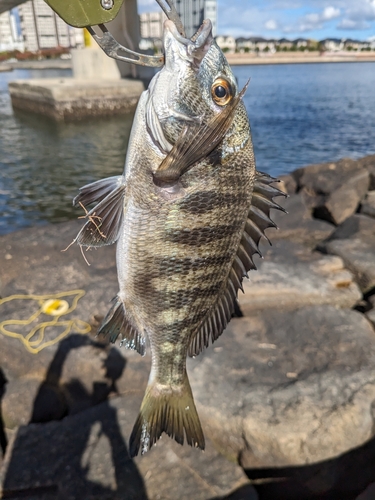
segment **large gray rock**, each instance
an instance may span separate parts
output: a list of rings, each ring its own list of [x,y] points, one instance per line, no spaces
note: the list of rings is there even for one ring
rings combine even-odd
[[[311,210],[307,205],[305,200],[302,194],[294,194],[284,200],[280,198],[276,201],[287,211],[287,214],[274,210],[271,216],[273,221],[277,224],[279,230],[268,229],[267,234],[271,241],[283,239],[301,244],[312,249],[320,242],[328,237],[333,231],[335,227],[331,224],[325,221],[315,219],[312,217]]]
[[[375,191],[369,191],[365,199],[362,204],[360,212],[365,215],[375,218]]]
[[[369,172],[370,176],[370,183],[369,190],[375,190],[375,155],[370,155],[365,157],[358,160],[357,161],[358,165],[359,164],[360,168],[365,169]]]
[[[267,313],[255,312],[246,318],[234,319],[213,348],[213,353],[208,350],[189,363],[193,391],[206,434],[212,439],[218,449],[230,459],[238,459],[245,468],[294,466],[313,463],[332,458],[361,445],[374,435],[373,405],[375,400],[375,333],[369,322],[359,312],[327,306],[314,306],[288,312],[283,312],[270,309]]]
[[[319,248],[327,253],[336,255],[342,258],[345,265],[348,269],[352,271],[359,286],[364,293],[370,291],[375,285],[375,226],[373,218],[360,214],[355,214],[340,225],[327,241],[318,246]]]
[[[364,198],[370,186],[370,174],[369,169],[365,168],[356,161],[349,159],[343,159],[336,163],[314,165],[296,170],[293,174],[304,197],[306,203],[313,211],[315,217],[331,222],[337,225],[344,221],[345,219],[355,213],[360,203]]]
[[[227,461],[217,453],[208,439],[205,453],[186,446],[182,447],[165,436],[145,455],[134,460],[129,457],[126,444],[140,404],[142,395],[138,392],[102,404],[61,421],[21,427],[15,437],[11,440],[0,476],[4,496],[18,497],[30,493],[50,494],[47,498],[70,500],[80,499],[143,500],[208,499],[229,494],[235,489],[246,488],[247,500],[256,500],[257,496],[240,467]]]
[[[301,246],[285,241],[275,241],[274,245],[266,252],[264,260],[257,260],[258,271],[249,274],[250,279],[244,282],[244,295],[240,293],[239,298],[241,309],[244,313],[260,309],[279,308],[287,308],[291,309],[314,304],[330,304],[342,307],[352,307],[363,296],[354,281],[351,273],[345,269],[341,258],[329,256],[324,256],[317,252],[312,253]]]

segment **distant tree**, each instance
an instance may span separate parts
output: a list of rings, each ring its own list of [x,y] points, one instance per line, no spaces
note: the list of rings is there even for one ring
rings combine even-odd
[[[264,52],[269,52],[270,50],[269,46],[268,45],[264,48]]]
[[[249,53],[250,50],[249,47],[245,47],[244,50],[245,53]]]

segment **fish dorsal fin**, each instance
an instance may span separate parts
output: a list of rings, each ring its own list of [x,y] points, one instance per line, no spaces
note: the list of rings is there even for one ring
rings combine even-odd
[[[110,342],[115,343],[120,334],[122,339],[120,345],[128,349],[135,350],[144,357],[146,350],[146,338],[132,325],[127,316],[124,304],[120,297],[116,296],[113,300],[113,303],[109,311],[103,321],[98,331],[98,335],[110,336],[109,337]]]
[[[269,240],[264,231],[270,227],[278,227],[270,218],[270,208],[286,211],[272,199],[277,196],[286,196],[283,192],[271,185],[276,179],[260,172],[256,172],[251,205],[241,240],[230,270],[224,290],[213,308],[205,318],[190,343],[188,352],[189,356],[197,356],[205,347],[217,340],[230,320],[234,311],[238,290],[242,289],[242,280],[249,270],[256,269],[253,259],[254,254],[261,255],[259,248],[259,242],[262,236]]]
[[[124,208],[125,180],[123,176],[117,176],[94,182],[81,188],[78,196],[74,199],[73,204],[76,206],[81,205],[86,212],[85,217],[87,221],[78,234],[74,241],[81,246],[98,247],[114,243],[118,238],[122,224]],[[88,212],[84,206],[95,202],[99,203]]]

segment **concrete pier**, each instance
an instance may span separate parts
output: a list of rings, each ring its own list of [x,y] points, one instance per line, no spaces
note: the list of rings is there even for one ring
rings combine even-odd
[[[140,95],[144,89],[142,81],[124,79],[118,80],[82,80],[70,78],[55,78],[51,79],[18,80],[9,83],[9,90],[13,107],[22,110],[44,115],[58,121],[68,121],[79,120],[89,117],[105,116],[133,112],[137,104]]]

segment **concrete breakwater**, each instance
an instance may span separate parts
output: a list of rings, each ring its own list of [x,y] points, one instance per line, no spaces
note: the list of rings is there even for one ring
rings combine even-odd
[[[144,457],[130,460],[126,445],[147,382],[150,358],[102,343],[93,337],[117,289],[114,247],[108,247],[85,254],[92,266],[88,267],[77,247],[61,252],[72,240],[82,223],[78,221],[23,230],[0,237],[1,299],[15,298],[0,304],[0,367],[7,381],[0,406],[6,434],[9,441],[0,471],[0,482],[5,498],[45,498],[211,499],[215,498],[280,499],[369,499],[375,475],[375,432],[373,407],[375,398],[375,155],[356,160],[344,159],[337,162],[310,166],[283,177],[281,186],[290,196],[281,202],[289,214],[273,213],[280,230],[267,230],[273,246],[262,245],[264,260],[257,260],[258,271],[252,272],[239,299],[243,317],[234,318],[218,341],[198,357],[189,361],[189,375],[208,444],[206,453],[179,446],[166,437]],[[65,292],[65,301],[72,307],[71,291],[86,292],[62,318],[73,321],[70,335],[64,335],[66,325],[56,323],[30,337],[34,323],[28,321],[44,298]],[[9,330],[26,338],[33,349],[47,343],[36,355],[18,338],[9,334]],[[91,326],[91,334],[80,334],[80,321]],[[47,311],[40,321],[49,319]]]

